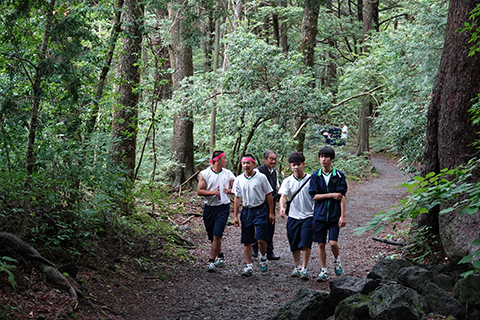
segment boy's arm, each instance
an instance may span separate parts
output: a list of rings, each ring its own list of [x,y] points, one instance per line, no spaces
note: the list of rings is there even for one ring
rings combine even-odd
[[[197,188],[197,195],[202,196],[210,196],[215,195],[220,196],[220,190],[217,189],[213,191],[207,191],[206,188],[206,182],[202,174],[199,174],[199,180]]]
[[[240,204],[240,197],[236,196],[235,195],[234,202],[234,226],[237,227],[240,225],[239,222],[238,215]]]
[[[340,202],[341,214],[340,218],[338,223],[339,227],[344,227],[346,224],[346,197],[344,196],[342,196],[342,198]]]
[[[272,225],[273,224],[275,223],[274,208],[274,204],[273,200],[272,193],[268,193],[266,197],[267,197],[267,201],[269,210],[269,219]]]
[[[285,194],[281,194],[280,201],[279,200],[280,208],[280,214],[282,218],[284,218],[286,217],[285,212],[287,199],[287,195]]]

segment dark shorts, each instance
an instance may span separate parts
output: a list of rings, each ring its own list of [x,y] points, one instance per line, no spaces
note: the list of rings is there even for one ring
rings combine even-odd
[[[338,241],[339,230],[338,221],[331,221],[325,222],[327,221],[314,220],[312,230],[313,228],[313,241],[319,243],[326,243],[327,235],[328,231],[328,241]]]
[[[258,239],[268,241],[268,211],[266,205],[262,205],[257,207],[252,208],[248,208],[244,207],[242,210],[240,219],[241,223],[241,243],[245,244],[249,244],[256,243]]]
[[[230,207],[229,203],[224,205],[216,206],[211,206],[205,205],[203,215],[204,224],[207,232],[208,238],[211,241],[213,241],[213,237],[216,236],[222,238],[223,234],[230,212]]]
[[[289,240],[291,253],[297,251],[303,248],[311,248],[313,240],[312,225],[313,217],[308,218],[299,220],[289,217],[286,224],[288,240]]]

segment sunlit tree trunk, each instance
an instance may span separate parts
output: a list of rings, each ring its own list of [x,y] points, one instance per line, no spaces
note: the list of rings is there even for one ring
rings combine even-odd
[[[432,98],[428,111],[426,142],[422,167],[422,176],[432,172],[436,173],[445,168],[453,168],[465,164],[471,159],[479,156],[479,152],[474,143],[478,138],[479,126],[472,124],[471,117],[468,111],[472,106],[473,101],[480,92],[480,53],[468,58],[470,34],[458,31],[468,19],[468,13],[479,4],[480,0],[467,0],[461,1],[451,0],[450,4],[443,51],[439,68],[432,92]],[[431,227],[432,234],[440,235],[445,252],[448,256],[472,253],[472,241],[477,237],[480,230],[480,213],[459,215],[456,210],[439,216],[439,210],[443,208],[436,207],[417,220],[417,224]],[[476,170],[470,180],[478,183],[480,176],[480,171]]]
[[[139,63],[141,62],[142,50],[142,36],[141,29],[143,21],[143,12],[138,0],[124,0],[125,9],[122,18],[125,35],[119,56],[119,62],[117,72],[117,76],[119,80],[119,84],[117,88],[119,95],[118,103],[113,112],[112,127],[112,142],[111,153],[115,162],[126,170],[126,184],[127,190],[133,186],[135,170],[137,134],[138,124],[138,106],[140,95],[138,89],[140,82],[140,78]],[[132,212],[133,208],[133,203],[127,199],[121,199],[119,205],[122,211],[127,214]]]
[[[174,117],[172,147],[172,159],[176,165],[173,187],[178,187],[193,175],[194,171],[194,164],[193,121],[191,112],[186,108],[175,113]],[[169,13],[173,23],[172,32],[172,44],[170,50],[170,60],[174,71],[172,79],[173,90],[179,90],[181,81],[185,78],[193,75],[192,47],[186,43],[185,34],[191,26],[187,25],[185,19],[185,13],[181,2],[173,1]],[[190,183],[193,187],[193,178]]]

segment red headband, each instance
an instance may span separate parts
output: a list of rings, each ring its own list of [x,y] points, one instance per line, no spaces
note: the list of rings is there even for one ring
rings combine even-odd
[[[221,154],[211,160],[210,161],[210,165],[212,165],[214,161],[218,160],[219,159],[225,155],[225,153],[221,153]]]
[[[243,157],[241,160],[241,162],[248,161],[253,162],[251,163],[255,164],[255,160],[253,158],[247,157]]]

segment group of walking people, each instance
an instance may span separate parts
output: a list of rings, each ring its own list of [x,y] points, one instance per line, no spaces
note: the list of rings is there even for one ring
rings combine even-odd
[[[241,242],[244,248],[245,266],[241,272],[242,276],[251,276],[254,270],[252,260],[259,257],[259,268],[262,273],[268,271],[268,261],[281,259],[273,251],[273,237],[275,230],[275,202],[280,201],[280,216],[288,219],[286,225],[288,239],[294,262],[294,268],[290,276],[309,280],[308,264],[313,242],[318,243],[318,253],[321,269],[316,281],[327,281],[329,277],[326,260],[326,250],[327,236],[334,258],[334,273],[338,276],[342,274],[342,267],[339,257],[338,237],[340,228],[346,225],[345,217],[347,184],[343,173],[331,165],[336,153],[331,146],[324,146],[317,154],[322,168],[311,174],[305,172],[305,156],[299,152],[294,152],[287,158],[294,174],[286,178],[280,186],[276,169],[277,155],[273,150],[267,150],[263,156],[264,164],[257,168],[254,155],[246,154],[241,158],[243,173],[236,177],[230,170],[226,169],[227,158],[224,152],[215,150],[210,161],[211,166],[200,172],[197,194],[204,197],[205,204],[203,218],[208,237],[211,242],[210,258],[207,263],[207,271],[214,272],[225,263],[225,256],[221,248],[223,234],[230,212],[230,195],[234,195],[234,227],[241,227]]]

